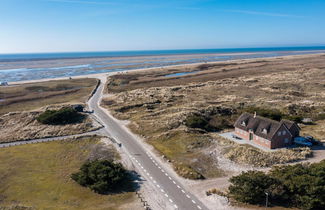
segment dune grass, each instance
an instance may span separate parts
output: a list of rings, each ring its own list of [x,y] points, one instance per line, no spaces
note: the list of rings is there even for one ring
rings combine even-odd
[[[44,106],[65,103],[85,103],[92,90],[94,89],[97,83],[97,79],[86,79],[59,80],[43,82],[27,84],[16,85],[7,87],[0,87],[0,114],[16,111],[27,111],[36,109],[40,108]]]
[[[80,186],[71,179],[70,175],[78,170],[84,161],[88,158],[93,147],[98,143],[99,139],[94,137],[87,137],[77,140],[71,140],[18,146],[9,148],[0,149],[0,208],[17,205],[21,206],[30,207],[34,209],[118,209],[123,205],[129,205],[134,199],[134,193],[124,193],[113,195],[99,195],[86,188]]]

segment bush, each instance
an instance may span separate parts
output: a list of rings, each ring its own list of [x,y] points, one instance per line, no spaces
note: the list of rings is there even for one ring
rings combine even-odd
[[[270,192],[272,187],[278,182],[274,179],[268,176],[264,173],[259,171],[247,171],[249,172],[244,172],[240,175],[239,176],[235,176],[230,179],[231,185],[229,188],[229,192],[232,197],[238,201],[246,203],[255,204],[259,204],[265,202],[265,196],[266,198],[265,192]]]
[[[58,110],[48,110],[41,114],[37,117],[37,121],[43,124],[56,125],[62,125],[76,123],[81,122],[84,118],[85,116],[77,112],[77,111],[70,107],[66,107]]]
[[[300,164],[274,167],[268,175],[262,172],[253,171],[245,172],[238,176],[233,177],[230,179],[231,185],[229,188],[229,195],[238,201],[246,203],[257,204],[261,204],[265,202],[265,192],[269,192],[269,198],[271,202],[280,205],[287,205],[304,209],[312,210],[325,209],[325,159],[319,163],[309,164],[304,165]]]
[[[107,160],[94,160],[96,161],[86,163],[82,165],[79,172],[72,174],[71,178],[82,186],[87,187],[99,194],[106,194],[115,190],[121,189],[122,183],[126,180],[127,172],[121,164],[117,164]]]
[[[185,124],[187,127],[194,128],[199,128],[207,130],[209,126],[209,123],[207,119],[205,119],[205,117],[197,115],[194,115],[190,116],[186,119]]]

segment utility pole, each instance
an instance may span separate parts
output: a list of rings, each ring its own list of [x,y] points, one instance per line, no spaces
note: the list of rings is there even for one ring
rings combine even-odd
[[[267,209],[268,205],[268,198],[269,194],[266,192],[265,191],[266,199],[266,205],[265,205]]]

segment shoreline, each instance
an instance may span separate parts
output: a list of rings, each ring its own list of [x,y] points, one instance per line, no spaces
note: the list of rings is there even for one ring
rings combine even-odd
[[[90,74],[75,76],[71,76],[72,79],[94,78],[95,78],[96,80],[105,76],[108,77],[116,74],[123,73],[154,70],[166,70],[170,68],[179,67],[184,67],[182,68],[190,67],[198,65],[207,64],[215,64],[222,63],[237,62],[242,61],[240,62],[248,61],[269,60],[280,59],[278,58],[287,59],[303,57],[308,57],[320,55],[320,56],[325,55],[324,51],[323,53],[306,54],[294,55],[276,56],[272,57],[250,58],[242,59],[238,59],[223,61],[222,61],[200,62],[187,64],[180,64],[172,65],[157,67],[144,68],[123,70],[122,71],[110,72],[104,73]],[[69,80],[70,77],[59,77],[55,78],[47,78],[34,80],[30,80],[11,82],[7,82],[9,83],[9,87],[12,85],[27,84],[32,83],[36,83],[49,81],[64,80]]]

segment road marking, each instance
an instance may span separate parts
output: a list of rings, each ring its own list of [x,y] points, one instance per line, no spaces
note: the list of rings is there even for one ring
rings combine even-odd
[[[160,168],[162,167],[158,166],[159,169],[162,169]]]
[[[184,190],[180,190],[183,191],[181,192],[185,194],[185,191]]]
[[[181,188],[178,184],[177,187],[178,188],[180,189]]]
[[[160,188],[160,185],[157,184],[157,187]]]
[[[160,170],[164,173],[166,172],[162,169]]]
[[[199,205],[198,207],[197,205],[198,209],[202,209]]]
[[[172,180],[172,178],[168,176],[169,179]]]
[[[192,199],[192,203],[196,204],[197,203],[193,200]]]
[[[173,181],[174,184],[177,184],[175,183],[177,182]]]
[[[166,176],[169,176],[167,175],[169,174],[165,173]]]
[[[178,209],[178,207],[175,203],[174,207],[177,209]]]
[[[173,200],[171,199],[168,200],[172,203],[173,203]]]
[[[141,166],[142,169],[145,169],[143,168],[145,167]]]
[[[157,183],[154,179],[153,182],[155,185]]]
[[[153,179],[152,175],[151,177],[150,175],[150,179]]]
[[[169,197],[168,194],[166,194],[164,195],[168,198]]]
[[[147,172],[145,168],[144,171],[145,172]]]
[[[189,194],[188,196],[187,194],[186,197],[190,198]]]
[[[149,176],[151,175],[149,173],[145,173]]]

